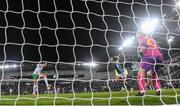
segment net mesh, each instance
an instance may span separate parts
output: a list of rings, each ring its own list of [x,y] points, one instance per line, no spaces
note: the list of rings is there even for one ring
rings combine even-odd
[[[80,104],[87,105],[148,105],[152,104],[156,105],[179,104],[179,85],[180,81],[179,66],[180,59],[179,49],[179,26],[179,10],[178,1],[174,0],[89,0],[1,0],[0,3],[0,62],[0,102],[1,105],[25,105],[29,104],[34,105],[76,105]],[[163,67],[159,70],[158,75],[161,81],[162,89],[160,96],[155,96],[151,84],[148,85],[148,92],[145,97],[139,97],[135,96],[137,92],[137,77],[138,65],[142,57],[138,50],[138,42],[135,37],[136,33],[142,28],[141,25],[144,21],[154,17],[159,18],[159,23],[152,27],[154,28],[152,36],[160,46],[164,55]],[[43,80],[38,80],[38,90],[40,95],[32,96],[33,84],[32,74],[37,64],[42,61],[48,61],[48,66],[41,72],[47,74],[48,82],[51,86],[51,90],[47,90]],[[114,82],[115,73],[111,65],[112,64],[111,57],[117,54],[120,58],[119,63],[128,70],[128,77],[122,81]]]

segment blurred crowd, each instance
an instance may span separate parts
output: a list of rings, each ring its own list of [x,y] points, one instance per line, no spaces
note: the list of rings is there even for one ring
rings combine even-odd
[[[122,91],[127,89],[129,91],[133,90],[137,90],[137,88],[136,79],[127,79],[127,82],[125,83],[121,81],[116,82],[110,81],[83,81],[65,82],[57,83],[51,82],[51,88],[48,92],[45,85],[43,82],[38,83],[40,84],[39,85],[38,89],[40,94],[46,94],[63,93],[70,93],[74,92],[75,93],[92,92],[101,92],[118,91]],[[1,85],[1,95],[19,95],[17,94],[24,95],[31,95],[32,93],[33,86],[32,84],[28,85],[24,82],[19,84],[17,83],[16,83],[8,85]],[[180,86],[180,80],[171,80],[173,81],[165,80],[161,80],[161,82],[162,88],[169,89],[174,87],[175,88],[179,88]],[[147,86],[147,89],[154,89],[152,85],[148,85],[150,86]]]

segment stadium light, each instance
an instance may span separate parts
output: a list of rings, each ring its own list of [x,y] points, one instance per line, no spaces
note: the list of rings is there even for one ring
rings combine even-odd
[[[6,69],[10,67],[9,65],[1,65],[0,68],[3,69],[5,68]]]
[[[153,19],[149,19],[141,24],[141,31],[147,34],[149,34],[153,32],[156,27],[157,23],[158,25],[159,20],[156,18],[151,18]]]
[[[177,7],[180,7],[180,0],[178,0],[176,4]]]
[[[119,47],[118,50],[121,50],[119,51],[123,50],[123,47]]]
[[[0,66],[1,70],[2,69],[6,68],[4,66]]]
[[[98,65],[99,64],[97,64],[93,62],[89,63],[83,63],[83,65],[90,66],[94,67]]]
[[[172,42],[174,40],[172,39],[168,39],[168,42]]]
[[[132,43],[135,38],[134,36],[132,37],[127,39],[123,42],[122,46],[121,46],[117,49],[121,51],[122,50],[123,50],[124,47],[129,47]]]
[[[15,64],[11,67],[16,68],[18,66]]]
[[[18,66],[15,64],[13,65],[2,65],[1,64],[0,69],[5,69],[12,68],[16,68]]]
[[[167,40],[169,43],[173,41],[175,37],[174,36],[170,36],[168,40]]]

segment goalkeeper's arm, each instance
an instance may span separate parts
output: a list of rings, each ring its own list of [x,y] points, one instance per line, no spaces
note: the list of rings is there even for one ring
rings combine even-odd
[[[141,53],[144,53],[146,51],[146,47],[140,46],[142,47],[139,47],[138,51]]]

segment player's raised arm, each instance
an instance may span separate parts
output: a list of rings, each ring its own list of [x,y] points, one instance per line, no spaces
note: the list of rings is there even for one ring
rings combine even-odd
[[[43,67],[43,68],[47,66],[47,61],[42,61],[41,63],[40,61],[40,66]]]
[[[147,47],[146,40],[146,36],[142,34],[144,33],[139,33],[139,31],[136,35],[136,36],[138,40],[139,44],[138,48],[140,53],[144,53],[146,51]]]

